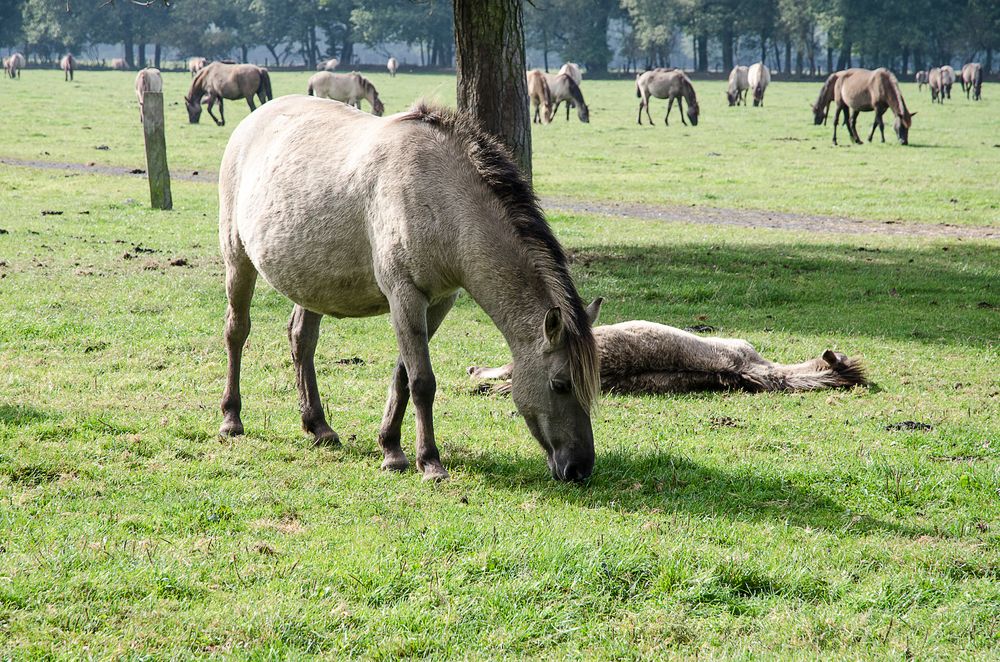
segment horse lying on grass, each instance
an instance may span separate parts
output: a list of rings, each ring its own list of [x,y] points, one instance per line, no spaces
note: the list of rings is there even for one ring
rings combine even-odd
[[[600,358],[601,391],[634,394],[656,394],[701,391],[738,390],[754,393],[783,391],[790,392],[843,388],[868,384],[861,361],[827,349],[821,357],[797,364],[785,365],[765,360],[746,340],[703,337],[669,326],[643,321],[630,321],[593,328]],[[482,380],[511,380],[514,372],[513,363],[498,368],[472,367],[467,369],[472,378]],[[510,387],[510,381],[480,388],[478,392],[507,392]],[[595,322],[600,306],[599,298],[587,309]]]

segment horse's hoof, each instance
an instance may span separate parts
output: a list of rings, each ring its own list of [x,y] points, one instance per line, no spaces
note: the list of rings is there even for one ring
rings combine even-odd
[[[439,482],[449,479],[449,474],[448,473],[441,464],[428,464],[423,467],[423,481],[428,481]]]
[[[398,455],[386,456],[380,468],[384,471],[389,471],[399,473],[405,472],[409,466],[409,462],[404,453],[399,453]]]
[[[244,430],[242,423],[238,421],[226,421],[220,426],[219,435],[225,437],[243,436]]]
[[[336,432],[329,428],[314,433],[314,446],[333,447],[341,447],[341,442]]]

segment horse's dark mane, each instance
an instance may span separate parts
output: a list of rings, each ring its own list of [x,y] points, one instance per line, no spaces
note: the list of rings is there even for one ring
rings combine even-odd
[[[566,77],[569,91],[573,101],[581,106],[586,106],[580,88],[572,78],[566,74],[560,74]]]
[[[571,371],[577,395],[584,407],[588,409],[598,394],[600,385],[597,352],[586,311],[569,274],[567,258],[545,219],[533,190],[522,174],[508,149],[484,129],[470,116],[447,108],[431,106],[421,100],[397,120],[423,123],[455,137],[465,148],[466,155],[482,180],[507,211],[507,218],[513,231],[533,255],[535,264],[562,314],[566,340],[571,358]]]

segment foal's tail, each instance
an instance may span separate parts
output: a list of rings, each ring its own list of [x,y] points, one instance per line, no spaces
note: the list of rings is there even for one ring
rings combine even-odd
[[[826,350],[820,359],[797,365],[787,365],[773,364],[763,369],[753,365],[749,370],[738,375],[738,388],[752,392],[777,391],[793,392],[845,388],[869,385],[862,361],[831,350]]]
[[[257,94],[262,96],[265,101],[269,101],[273,100],[273,96],[269,74],[268,70],[264,68],[260,68],[260,82]]]

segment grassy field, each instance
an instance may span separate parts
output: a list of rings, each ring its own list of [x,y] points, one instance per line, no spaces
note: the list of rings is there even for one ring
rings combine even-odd
[[[450,481],[425,485],[418,474],[381,475],[375,436],[395,351],[388,319],[326,321],[317,354],[320,388],[343,448],[313,448],[300,429],[285,327],[291,305],[263,283],[258,289],[243,376],[246,438],[217,438],[225,362],[221,333],[224,300],[213,185],[174,181],[174,212],[149,212],[145,180],[0,166],[0,619],[0,657],[305,657],[703,657],[986,658],[1000,656],[1000,291],[1000,249],[995,242],[755,231],[564,215],[550,217],[557,234],[574,256],[573,271],[583,297],[606,296],[602,322],[644,318],[682,326],[709,323],[723,335],[747,338],[772,359],[798,361],[830,347],[866,358],[872,389],[792,395],[713,394],[678,397],[606,397],[594,420],[598,463],[586,486],[556,484],[509,398],[471,396],[465,366],[506,361],[506,346],[483,312],[463,296],[431,347],[439,384],[435,425]],[[629,127],[635,99],[627,83],[601,82],[596,87],[593,125],[559,124],[536,131],[537,185],[543,192],[581,198],[768,208],[765,197],[739,195],[737,185],[763,179],[780,188],[770,208],[935,222],[995,223],[996,107],[957,100],[939,111],[911,100],[930,130],[934,115],[989,119],[967,134],[940,121],[942,148],[828,147],[828,134],[788,105],[812,95],[814,86],[776,86],[765,111],[729,109],[707,83],[704,124],[694,129]],[[50,107],[16,106],[22,133],[0,126],[0,156],[142,166],[127,75],[83,73],[69,91],[87,97],[86,129],[67,130]],[[172,106],[171,155],[175,168],[215,170],[229,127],[189,126]],[[917,170],[924,182],[946,182],[972,209],[964,220],[925,183],[895,201],[891,191]],[[845,162],[865,158],[880,175],[874,184],[838,167],[818,167],[820,152]],[[640,134],[664,141],[658,175],[639,164]],[[45,73],[28,71],[20,83],[0,82],[5,110],[9,94],[28,99]],[[450,80],[397,78],[403,84],[451,97]],[[780,174],[790,169],[817,197],[799,197]],[[757,161],[741,151],[741,137],[760,130]],[[561,163],[562,136],[588,157]],[[276,92],[291,92],[300,76],[276,76]],[[795,124],[772,126],[762,112],[795,118]],[[929,430],[888,430],[904,421],[927,423]],[[690,187],[686,192],[651,188],[665,180]],[[168,95],[184,85],[180,76],[168,78]],[[711,129],[717,120],[734,130],[723,137]],[[385,92],[390,111],[407,103]],[[231,125],[246,112],[231,104]]]
[[[703,115],[698,127],[683,127],[675,109],[671,128],[662,126],[665,102],[657,101],[652,114],[660,125],[640,128],[635,124],[638,104],[633,82],[625,81],[585,81],[583,89],[591,109],[591,125],[561,119],[533,133],[538,189],[543,194],[585,199],[774,210],[903,221],[987,225],[1000,223],[1000,201],[995,184],[1000,166],[1000,85],[985,84],[982,103],[969,102],[958,91],[946,105],[931,105],[928,91],[918,95],[915,84],[902,84],[910,109],[917,112],[909,148],[901,148],[890,134],[886,145],[832,146],[832,127],[813,126],[810,106],[820,90],[817,83],[777,83],[767,92],[765,109],[727,107],[723,82],[696,82]],[[9,117],[0,125],[0,156],[144,167],[132,72],[80,72],[76,83],[63,83],[61,71],[28,71],[21,81],[4,81],[0,94]],[[165,74],[169,160],[175,170],[215,171],[230,131],[249,112],[245,102],[226,102],[228,125],[219,130],[205,113],[200,125],[189,126],[182,99],[191,80],[187,74]],[[454,78],[440,75],[403,75],[391,80],[387,74],[372,76],[389,113],[400,111],[421,97],[454,103]],[[277,73],[272,77],[275,94],[305,93],[308,73]],[[866,113],[858,123],[867,135],[872,115]]]

